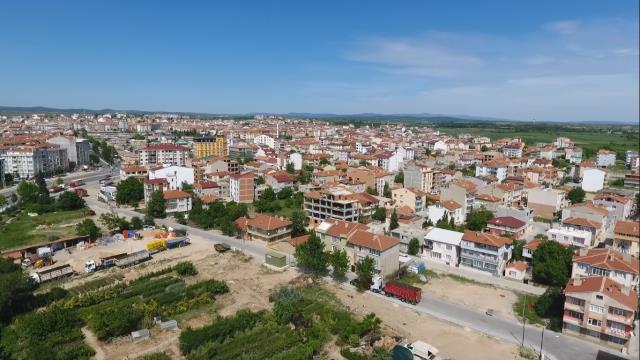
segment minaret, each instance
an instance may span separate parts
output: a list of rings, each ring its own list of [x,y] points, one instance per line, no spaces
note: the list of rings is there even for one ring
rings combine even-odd
[[[279,138],[279,119],[276,124],[276,138]]]

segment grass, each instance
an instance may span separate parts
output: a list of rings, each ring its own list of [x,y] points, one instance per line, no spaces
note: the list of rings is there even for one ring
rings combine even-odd
[[[78,222],[84,218],[85,209],[80,209],[71,211],[59,211],[36,216],[32,217],[23,212],[4,224],[0,226],[0,233],[2,233],[0,244],[0,249],[8,249],[27,245],[35,243],[67,237],[75,235],[75,226],[71,225]],[[46,226],[46,227],[38,229],[39,226]]]
[[[521,293],[517,293],[517,301],[514,303],[513,308],[514,313],[520,320],[522,317],[524,307],[524,316],[528,323],[535,324],[544,325],[543,318],[541,317],[535,312],[534,305],[538,298],[538,296],[530,295],[525,295]]]

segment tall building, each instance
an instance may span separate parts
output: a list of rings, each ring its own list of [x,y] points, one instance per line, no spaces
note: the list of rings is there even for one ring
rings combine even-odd
[[[61,135],[52,137],[47,140],[48,143],[55,144],[66,150],[69,164],[74,167],[79,166],[86,165],[90,163],[91,144],[88,140],[74,137],[75,136],[64,136]]]
[[[150,166],[167,164],[181,166],[186,166],[189,153],[189,148],[173,144],[168,144],[157,144],[148,146],[140,151],[139,158],[140,165],[145,166]]]
[[[433,176],[434,174],[432,169],[426,166],[420,165],[412,162],[406,165],[404,169],[404,187],[409,188],[414,188],[418,190],[422,191],[426,193],[431,193],[433,186]]]
[[[238,203],[246,203],[253,202],[254,198],[254,175],[251,173],[243,173],[245,174],[232,175],[229,179],[229,190],[230,196],[232,200]]]
[[[227,144],[225,136],[221,135],[214,136],[203,136],[194,138],[195,156],[197,158],[202,158],[212,156],[223,156],[227,155]]]
[[[57,145],[51,144],[46,145],[28,146],[21,146],[10,148],[0,155],[5,161],[5,173],[10,173],[22,179],[30,179],[39,173],[48,176],[61,172],[69,167],[67,151]]]

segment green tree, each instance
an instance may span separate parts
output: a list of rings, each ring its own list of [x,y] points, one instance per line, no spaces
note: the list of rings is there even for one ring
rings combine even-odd
[[[481,148],[481,152],[485,152],[489,150],[487,146],[486,145],[482,145]]]
[[[328,254],[324,250],[324,244],[316,234],[312,232],[308,240],[296,247],[294,255],[300,267],[317,275],[326,275],[329,258]]]
[[[124,230],[129,230],[130,226],[129,222],[125,218],[121,217],[114,213],[104,213],[99,217],[99,221],[111,232],[120,232]]]
[[[320,165],[329,165],[330,163],[329,159],[324,157],[320,159],[319,162]]]
[[[452,229],[451,229],[449,219],[448,214],[446,211],[443,216],[436,222],[436,227],[439,228],[448,230],[454,230]]]
[[[395,207],[390,218],[390,221],[389,230],[393,230],[399,227],[398,217]]]
[[[7,204],[8,201],[7,200],[5,196],[1,194],[0,195],[0,207],[2,207]]]
[[[409,254],[414,256],[418,254],[420,250],[420,241],[416,238],[412,238],[409,243],[408,246],[408,252]]]
[[[383,196],[386,198],[392,198],[392,192],[388,183],[386,182],[385,182],[383,190]]]
[[[136,140],[144,140],[145,138],[145,136],[143,134],[137,133],[135,135],[134,133],[133,139]]]
[[[537,283],[552,286],[562,287],[566,285],[571,271],[571,263],[574,251],[572,247],[566,247],[555,241],[551,241],[547,240],[542,242],[533,254],[532,263],[533,267],[532,270],[533,280]]]
[[[394,181],[395,183],[399,183],[404,184],[404,175],[403,171],[401,171],[395,176]]]
[[[335,249],[330,255],[329,262],[333,269],[333,276],[340,279],[344,278],[348,270],[349,264],[349,259],[347,254],[345,250]]]
[[[283,187],[277,194],[277,198],[280,200],[284,200],[288,199],[292,197],[294,193],[291,187]]]
[[[575,187],[568,192],[567,197],[571,204],[575,204],[583,202],[585,197],[585,192],[582,188],[576,187]]]
[[[550,287],[536,300],[534,307],[536,313],[541,317],[548,318],[561,317],[563,312],[563,307],[565,300],[565,298],[561,287]]]
[[[512,243],[512,253],[511,260],[514,261],[519,261],[523,260],[522,251],[523,253],[523,248],[525,244],[525,241],[521,240],[516,240],[514,239]]]
[[[64,191],[58,198],[56,202],[57,207],[61,210],[65,211],[69,211],[84,208],[86,205],[85,201],[78,194],[74,192],[68,191]]]
[[[286,166],[286,172],[291,174],[295,173],[295,168],[293,163],[292,162],[288,162]]]
[[[382,222],[385,222],[386,220],[386,209],[383,207],[376,207],[372,216],[372,219],[375,220]]]
[[[150,215],[155,218],[162,218],[166,217],[165,202],[162,190],[156,190],[151,194],[150,199],[147,205],[146,212]]]
[[[291,237],[295,237],[300,236],[306,234],[306,228],[308,224],[308,218],[303,210],[297,210],[292,213],[290,219],[292,223]]]
[[[130,177],[120,182],[117,186],[116,199],[115,199],[118,204],[128,204],[132,206],[136,206],[144,197],[144,186],[141,181],[134,177]]]
[[[423,222],[422,227],[423,229],[428,227],[432,227],[433,225],[432,220],[431,222],[430,218],[426,218]]]
[[[26,306],[31,303],[33,287],[27,276],[23,271],[20,265],[14,264],[12,260],[4,258],[0,258],[0,325],[9,323],[14,316],[29,309]]]
[[[143,221],[144,225],[149,225],[154,226],[155,224],[155,222],[153,216],[149,215],[150,214],[145,214]]]
[[[17,187],[17,192],[20,198],[20,202],[23,204],[32,204],[37,202],[38,198],[38,186],[32,182],[25,181],[21,181]]]
[[[76,234],[89,236],[90,239],[93,240],[97,239],[101,234],[101,230],[95,223],[92,219],[85,219],[76,225]]]
[[[254,182],[256,186],[258,186],[266,183],[264,177],[260,176],[258,176],[254,178]]]
[[[372,282],[372,278],[374,274],[375,270],[375,262],[373,258],[367,256],[356,264],[356,268],[357,280],[358,288],[362,290],[367,290]]]
[[[377,194],[376,190],[373,187],[367,186],[366,191],[366,193],[372,195],[376,196]]]
[[[135,230],[139,230],[143,228],[143,222],[141,218],[137,216],[133,216],[130,221],[131,229]]]
[[[466,225],[467,229],[475,231],[479,231],[483,230],[486,226],[488,221],[493,218],[493,213],[482,206],[480,209],[472,211],[467,214]]]

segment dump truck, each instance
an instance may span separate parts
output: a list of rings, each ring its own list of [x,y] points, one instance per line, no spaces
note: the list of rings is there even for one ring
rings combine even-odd
[[[83,188],[75,188],[74,191],[78,196],[83,197],[87,197],[89,196],[87,190]]]
[[[185,246],[190,244],[189,238],[185,237],[181,237],[179,238],[171,239],[167,239],[166,242],[166,248],[171,249]]]
[[[115,261],[115,265],[121,268],[131,266],[140,263],[140,262],[148,260],[150,257],[149,251],[145,250],[135,252],[131,253],[126,256]]]
[[[384,295],[397,298],[405,302],[416,304],[421,301],[421,294],[422,290],[420,288],[394,281],[390,281],[384,284],[381,275],[375,275],[372,279],[372,284],[370,288],[373,292],[380,293]]]
[[[147,250],[151,253],[156,253],[161,251],[166,250],[166,240],[162,239],[158,239],[156,240],[152,240],[150,241],[145,245]]]
[[[38,283],[42,283],[53,280],[58,279],[70,275],[74,273],[73,269],[70,265],[67,264],[59,266],[44,270],[36,271],[30,274],[30,275],[34,282]]]
[[[85,262],[85,272],[89,273],[92,272],[97,271],[114,266],[116,261],[123,258],[127,256],[127,253],[121,253],[105,257],[101,257],[98,261],[93,260],[89,260]]]

